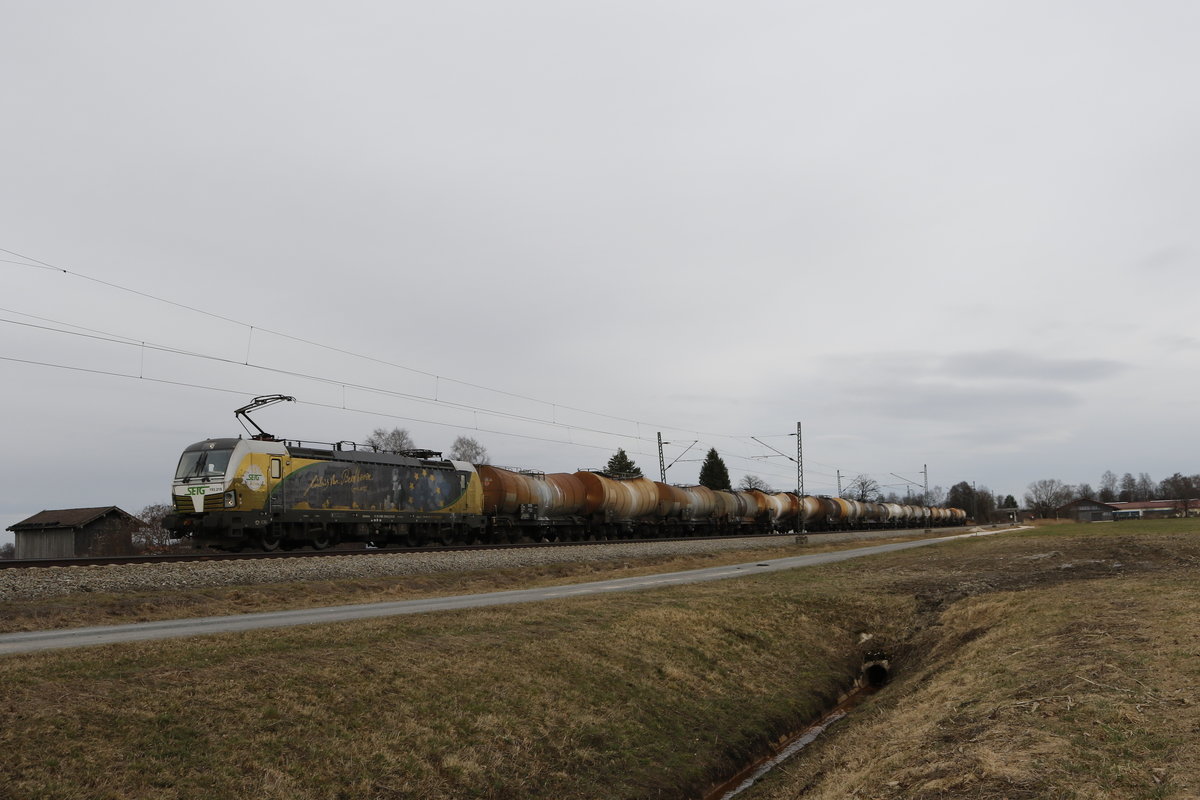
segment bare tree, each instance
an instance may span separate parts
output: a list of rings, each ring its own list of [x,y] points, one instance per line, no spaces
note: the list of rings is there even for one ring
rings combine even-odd
[[[1158,486],[1148,473],[1142,471],[1137,479],[1136,499],[1140,501],[1147,501],[1156,499]]]
[[[1039,517],[1049,517],[1058,508],[1074,499],[1074,487],[1056,479],[1041,479],[1030,484],[1024,498],[1026,507],[1032,510]]]
[[[1118,497],[1119,501],[1124,502],[1130,502],[1136,500],[1137,486],[1136,480],[1131,473],[1126,472],[1121,479],[1120,484],[1120,489]]]
[[[1118,479],[1115,473],[1110,470],[1106,470],[1101,477],[1100,486],[1100,490],[1098,498],[1101,502],[1109,503],[1117,499],[1118,493]]]
[[[474,464],[489,464],[489,457],[487,449],[474,438],[466,436],[459,436],[454,440],[448,457],[453,460],[464,461]]]
[[[138,522],[132,533],[133,546],[140,552],[157,553],[188,549],[182,540],[172,538],[171,534],[163,527],[163,519],[175,509],[169,504],[157,503],[146,506],[137,515]]]
[[[843,495],[862,502],[875,501],[880,497],[880,486],[876,480],[865,474],[859,474],[847,486]]]
[[[15,543],[9,542],[2,545],[0,545],[0,560],[10,559],[8,560],[15,559]]]
[[[772,487],[763,479],[757,475],[747,474],[740,480],[738,488],[744,491],[749,490],[757,490],[768,493],[773,491]]]
[[[1177,472],[1161,482],[1159,493],[1160,499],[1168,500],[1185,499],[1192,499],[1200,496],[1200,476],[1185,476]]]
[[[383,428],[378,428],[367,438],[365,443],[383,452],[397,452],[414,449],[415,445],[411,436],[406,429],[396,427],[389,431]]]

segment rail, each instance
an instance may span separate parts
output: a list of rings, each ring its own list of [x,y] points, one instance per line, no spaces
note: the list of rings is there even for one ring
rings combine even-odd
[[[0,569],[27,568],[73,567],[240,560],[389,555],[415,553],[427,553],[571,546],[588,546],[618,543],[650,543],[774,538],[787,539],[796,537],[795,532],[761,534],[739,534],[720,536],[697,536],[638,539],[613,538],[549,542],[545,541],[493,544],[429,545],[417,547],[392,547],[384,548],[352,547],[334,548],[316,551],[228,552],[197,552],[144,555],[0,560]],[[888,530],[888,535],[905,536],[921,532],[921,528]],[[941,527],[935,531],[939,536],[968,529],[964,527]],[[810,533],[809,537],[821,537],[821,533]],[[830,531],[831,536],[844,532]]]

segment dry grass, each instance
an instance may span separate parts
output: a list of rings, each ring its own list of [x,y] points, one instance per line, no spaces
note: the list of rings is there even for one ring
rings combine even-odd
[[[858,669],[861,633],[896,653],[897,681],[811,752],[758,790],[761,797],[895,797],[1191,797],[1197,791],[1197,639],[1194,569],[1200,562],[1200,537],[1170,529],[1082,526],[1004,537],[976,539],[861,561],[689,587],[514,607],[15,657],[0,660],[0,770],[5,798],[498,798],[693,797],[828,702]]]
[[[1128,529],[1108,530],[1090,541],[1082,537],[1024,538],[1027,543],[1049,543],[1054,550],[1017,554],[1008,542],[1001,556],[1032,571],[1016,581],[1035,585],[1020,591],[992,591],[977,584],[962,597],[943,604],[926,595],[925,626],[906,644],[897,681],[803,758],[793,761],[745,796],[747,800],[791,798],[1194,798],[1200,795],[1200,651],[1200,595],[1195,591],[1200,548],[1196,533],[1183,538],[1143,534],[1144,540],[1115,534]],[[947,598],[962,592],[969,573],[961,569],[948,580]]]
[[[878,622],[886,609],[873,601],[843,608],[840,596],[766,580],[736,599],[714,586],[529,606],[6,659],[0,663],[0,678],[7,687],[0,754],[11,797],[422,797],[677,797],[684,786],[696,792],[831,699],[855,671],[855,644],[861,625]]]

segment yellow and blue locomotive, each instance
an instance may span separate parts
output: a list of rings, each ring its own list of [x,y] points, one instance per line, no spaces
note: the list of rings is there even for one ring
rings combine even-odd
[[[177,536],[190,536],[196,545],[235,549],[246,547],[268,550],[305,545],[320,549],[345,540],[413,543],[456,540],[461,530],[483,526],[482,495],[478,475],[469,463],[419,457],[422,453],[402,455],[352,449],[305,447],[297,443],[226,438],[205,440],[187,447],[181,457],[173,485],[174,512],[164,524]]]
[[[274,550],[281,547],[310,546],[321,549],[341,541],[420,543],[431,540],[451,541],[484,524],[482,513],[483,494],[477,472],[470,463],[444,460],[431,451],[380,452],[347,442],[322,446],[277,440],[260,429],[252,438],[219,438],[198,442],[185,449],[178,464],[172,490],[174,511],[163,524],[175,535],[190,537],[197,546]],[[244,420],[249,409],[292,398],[265,396],[236,412]]]

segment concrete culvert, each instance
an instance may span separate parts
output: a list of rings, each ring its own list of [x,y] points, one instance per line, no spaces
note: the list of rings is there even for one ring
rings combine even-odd
[[[863,677],[866,685],[873,687],[880,687],[884,685],[888,682],[890,675],[889,665],[887,661],[875,661],[864,664],[863,673]]]

